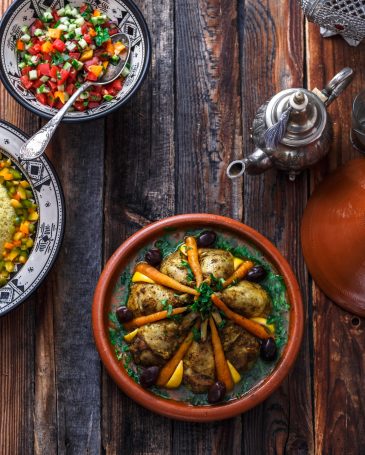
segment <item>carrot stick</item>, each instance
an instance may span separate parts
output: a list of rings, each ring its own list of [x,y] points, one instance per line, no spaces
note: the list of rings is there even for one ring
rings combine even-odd
[[[254,266],[253,262],[249,261],[244,261],[232,275],[223,283],[223,287],[225,288],[237,280],[243,279],[250,269]]]
[[[271,337],[271,336],[262,325],[248,319],[234,312],[227,307],[225,303],[214,294],[211,297],[211,298],[216,307],[223,311],[228,318],[234,321],[234,322],[242,327],[256,337],[262,339],[266,339]]]
[[[211,331],[213,351],[214,351],[214,357],[216,372],[218,380],[222,381],[225,385],[227,391],[232,390],[234,386],[233,380],[226,360],[222,344],[214,321],[212,317],[210,317],[209,322]]]
[[[171,288],[175,290],[183,293],[187,293],[193,295],[199,295],[198,291],[194,289],[184,285],[180,283],[174,279],[160,272],[155,268],[146,263],[140,263],[136,266],[135,270],[140,272],[150,278],[158,284]]]
[[[168,310],[164,310],[148,315],[135,318],[129,322],[123,324],[124,328],[128,330],[161,320],[165,319],[169,316],[180,314],[186,311],[187,307],[174,308],[170,313]]]
[[[203,276],[199,259],[197,244],[195,237],[190,236],[185,239],[186,249],[187,250],[188,262],[193,273],[195,277],[197,287],[199,288],[203,280]]]
[[[180,361],[183,359],[191,344],[194,338],[193,334],[193,330],[191,330],[177,350],[174,354],[172,358],[164,365],[160,371],[156,384],[159,386],[164,386],[168,382],[175,370]],[[199,327],[200,323],[199,322],[195,325],[195,329]]]

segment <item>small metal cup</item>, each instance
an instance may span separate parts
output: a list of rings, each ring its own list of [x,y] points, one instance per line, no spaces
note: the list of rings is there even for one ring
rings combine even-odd
[[[356,97],[353,103],[352,112],[352,122],[351,137],[351,141],[354,147],[361,153],[365,153],[365,89],[356,96]]]

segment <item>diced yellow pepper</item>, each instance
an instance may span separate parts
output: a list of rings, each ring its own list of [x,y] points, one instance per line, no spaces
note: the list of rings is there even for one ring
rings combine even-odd
[[[105,70],[108,66],[109,64],[109,62],[108,61],[104,61],[102,64]]]
[[[101,65],[90,65],[88,69],[91,73],[92,73],[97,77],[99,77],[101,74],[103,70],[103,66]]]
[[[17,209],[22,208],[22,204],[16,199],[11,199],[10,203],[13,208]]]
[[[21,180],[23,181],[20,181],[20,185],[24,188],[29,188],[30,184],[25,180]]]
[[[60,100],[64,105],[65,101],[65,93],[66,92],[56,91],[54,95],[55,98],[59,98]]]
[[[55,39],[60,39],[62,31],[60,30],[62,29],[56,29],[48,28],[48,32],[47,33],[50,38]]]
[[[30,221],[37,221],[39,218],[39,214],[37,212],[33,212],[29,214],[28,219]]]
[[[92,49],[88,49],[83,52],[80,58],[80,61],[83,62],[88,60],[92,58],[93,56],[93,51]]]
[[[106,45],[106,49],[107,53],[112,54],[110,55],[114,55],[114,46],[111,41],[112,40],[109,40]]]
[[[92,28],[89,28],[88,32],[91,37],[95,37],[97,35],[96,31]]]
[[[53,48],[52,44],[48,41],[46,41],[46,42],[42,44],[41,48],[42,52],[46,53],[50,53],[53,49]]]
[[[101,15],[101,13],[97,8],[95,11],[94,9],[93,16],[96,17],[97,17]]]
[[[126,47],[123,43],[118,41],[119,42],[114,43],[114,53],[115,55],[119,55],[121,53],[126,49]]]

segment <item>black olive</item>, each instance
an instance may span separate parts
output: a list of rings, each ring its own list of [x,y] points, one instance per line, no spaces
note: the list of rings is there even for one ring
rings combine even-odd
[[[267,273],[263,266],[258,265],[260,266],[255,266],[249,270],[249,271],[245,277],[245,280],[249,281],[256,282],[263,280],[266,277]]]
[[[128,322],[132,320],[134,318],[133,315],[132,311],[130,311],[127,307],[123,306],[120,306],[116,311],[116,315],[119,322],[122,323]]]
[[[140,383],[142,387],[147,388],[151,387],[152,386],[156,383],[159,373],[159,367],[155,366],[152,366],[147,368],[143,368],[142,372],[140,375]]]
[[[205,248],[211,246],[216,240],[216,233],[213,231],[203,231],[199,236],[197,240],[197,243],[198,247],[202,247]]]
[[[159,266],[162,261],[162,256],[160,250],[156,248],[152,248],[145,254],[145,258],[146,262],[155,267]]]
[[[208,392],[208,402],[211,404],[217,403],[223,400],[224,397],[226,393],[226,389],[225,384],[221,381],[216,381],[210,388]]]
[[[272,361],[276,359],[277,355],[277,347],[274,338],[270,338],[263,340],[261,344],[260,351],[260,355],[263,360],[268,361]]]

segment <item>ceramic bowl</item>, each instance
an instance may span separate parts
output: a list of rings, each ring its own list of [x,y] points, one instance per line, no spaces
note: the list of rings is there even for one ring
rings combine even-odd
[[[113,20],[117,20],[119,29],[129,36],[131,44],[131,53],[130,57],[131,69],[122,89],[112,101],[103,103],[97,107],[83,112],[70,112],[66,114],[63,121],[68,122],[74,122],[85,121],[100,118],[114,111],[124,105],[139,89],[147,73],[149,67],[151,54],[151,45],[149,32],[144,18],[132,0],[111,0],[107,2],[100,2],[95,0],[88,3],[104,12]],[[60,8],[64,6],[66,0],[61,0],[57,2],[41,2],[29,0],[15,0],[4,14],[0,24],[0,77],[9,93],[21,104],[30,111],[42,117],[51,119],[58,111],[50,107],[42,105],[31,92],[25,89],[20,82],[20,73],[17,63],[17,57],[14,44],[21,34],[21,26],[30,25],[41,13],[47,6]],[[81,5],[83,0],[73,0],[72,4]]]
[[[39,218],[33,247],[26,263],[16,268],[10,279],[0,290],[0,316],[9,312],[26,300],[39,286],[46,277],[55,261],[62,243],[65,221],[65,207],[62,190],[57,176],[50,163],[44,155],[37,160],[18,162],[18,153],[21,146],[28,138],[25,134],[13,126],[0,120],[0,149],[3,154],[9,157],[20,170],[31,185],[39,211]]]
[[[274,246],[264,237],[256,231],[241,223],[231,219],[219,216],[206,214],[191,214],[176,216],[162,220],[145,227],[129,238],[121,245],[109,260],[100,278],[95,292],[92,313],[93,330],[97,348],[105,367],[118,386],[130,397],[138,403],[150,410],[171,418],[189,421],[211,421],[225,419],[244,412],[260,403],[276,390],[289,372],[294,363],[300,347],[303,330],[303,309],[299,287],[295,277],[288,263]],[[257,249],[284,279],[287,290],[287,298],[290,303],[288,335],[288,341],[283,350],[280,359],[271,373],[242,396],[230,400],[218,405],[204,405],[194,406],[185,402],[162,398],[143,388],[130,377],[115,355],[114,348],[109,340],[109,313],[113,305],[114,293],[121,274],[139,251],[172,230],[176,230],[185,232],[194,228],[209,228],[234,237],[238,240],[250,245]]]

